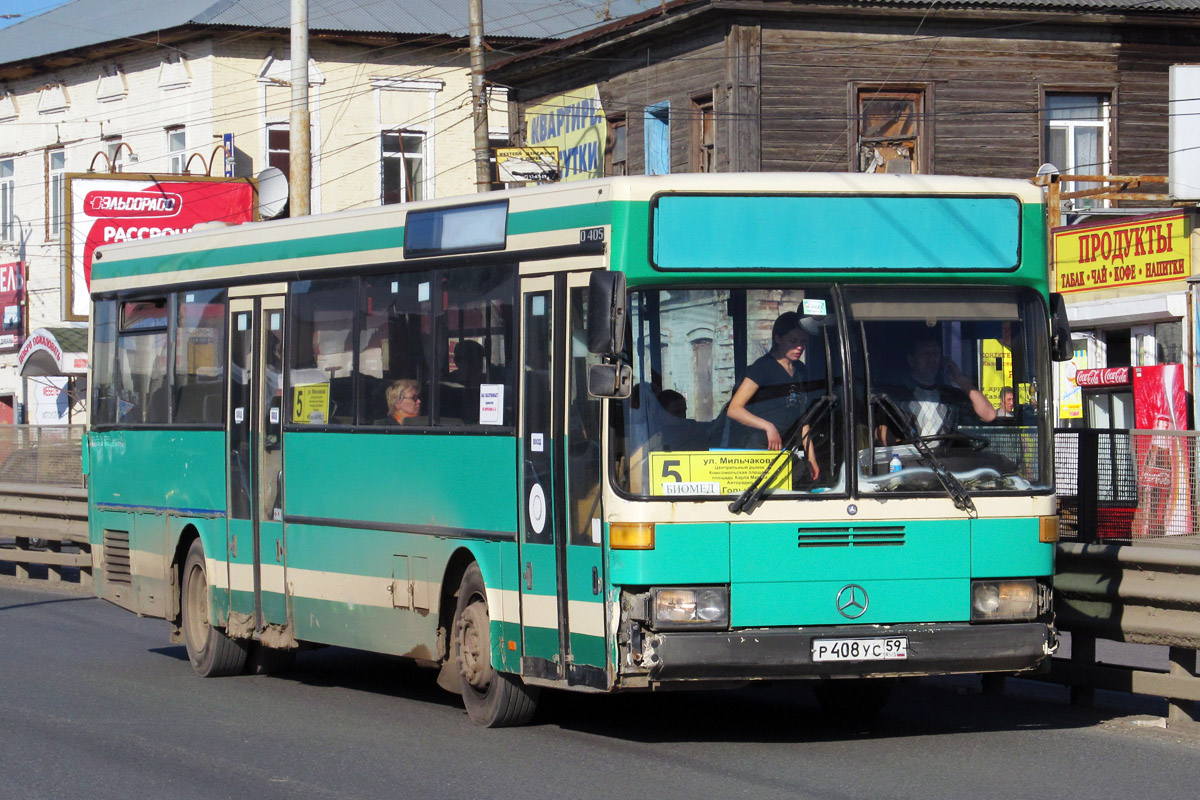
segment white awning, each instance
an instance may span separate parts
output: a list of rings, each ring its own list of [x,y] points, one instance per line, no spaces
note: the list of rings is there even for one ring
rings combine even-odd
[[[24,377],[85,375],[89,364],[86,349],[87,328],[37,328],[26,338],[19,352],[19,374]]]

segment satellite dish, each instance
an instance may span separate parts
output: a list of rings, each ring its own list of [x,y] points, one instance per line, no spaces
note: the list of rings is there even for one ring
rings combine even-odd
[[[268,167],[256,175],[258,199],[258,210],[260,219],[273,219],[283,211],[288,201],[289,195],[289,190],[287,178],[282,171],[274,167]]]
[[[1060,172],[1054,164],[1050,163],[1044,163],[1038,168],[1036,175],[1040,177],[1060,174]]]

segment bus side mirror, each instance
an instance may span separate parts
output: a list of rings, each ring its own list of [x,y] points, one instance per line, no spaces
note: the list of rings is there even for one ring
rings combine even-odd
[[[1073,358],[1074,352],[1069,321],[1064,296],[1058,293],[1050,293],[1050,340],[1052,361],[1061,362],[1068,361]]]
[[[587,330],[587,346],[590,353],[616,357],[623,349],[626,321],[626,282],[624,274],[606,271],[591,272],[589,287]]]
[[[632,369],[628,364],[614,363],[590,364],[587,375],[589,396],[596,398],[625,399],[630,396],[632,383]]]

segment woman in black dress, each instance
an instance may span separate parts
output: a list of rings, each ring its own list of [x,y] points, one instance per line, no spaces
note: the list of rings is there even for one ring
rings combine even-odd
[[[803,368],[800,361],[808,343],[808,333],[801,327],[799,314],[787,311],[774,322],[772,329],[772,347],[766,354],[753,363],[730,401],[727,413],[729,418],[753,431],[747,431],[750,446],[757,444],[761,448],[765,440],[765,449],[778,450],[782,448],[783,437],[807,407],[806,393],[803,388]],[[819,470],[807,425],[801,433],[813,481],[819,478]]]

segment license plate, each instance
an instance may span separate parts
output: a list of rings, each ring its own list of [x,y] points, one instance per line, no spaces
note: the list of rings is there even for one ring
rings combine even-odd
[[[817,639],[812,642],[812,659],[814,663],[878,660],[907,660],[908,637],[888,637],[886,638],[853,638]]]

